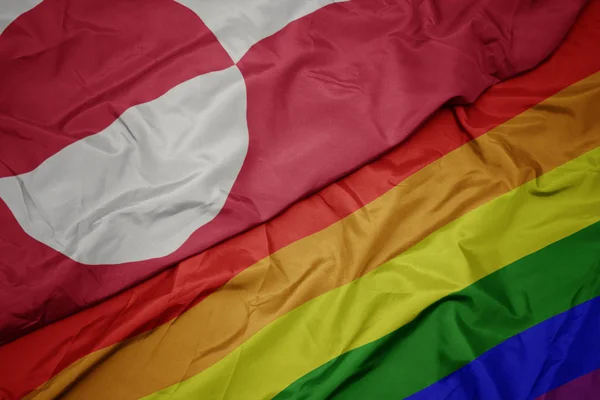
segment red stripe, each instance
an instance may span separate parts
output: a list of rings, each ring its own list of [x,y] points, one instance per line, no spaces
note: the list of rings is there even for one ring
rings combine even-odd
[[[376,198],[411,174],[463,144],[524,111],[567,86],[600,70],[600,54],[594,51],[600,39],[600,1],[594,1],[586,9],[566,41],[550,60],[534,71],[492,88],[471,106],[442,110],[402,146],[344,179],[299,203],[277,218],[228,241],[163,272],[155,277],[98,305],[32,333],[0,348],[0,359],[8,361],[0,365],[0,386],[17,397],[33,389],[76,360],[95,350],[108,346],[164,323],[196,304],[238,272],[282,247],[328,226]],[[220,271],[210,276],[206,271]]]
[[[600,398],[600,370],[596,370],[555,389],[537,398],[536,400],[596,400]]]
[[[201,74],[226,68],[233,63],[214,35],[193,12],[176,2],[169,0],[122,1],[118,0],[46,0],[16,20],[0,35],[0,76],[2,80],[0,94],[0,177],[30,171],[50,156],[75,141],[104,129],[129,107],[157,98],[176,85]],[[165,260],[149,265],[113,267],[102,270],[89,268],[76,263],[33,239],[24,232],[4,203],[0,201],[0,343],[15,338],[31,329],[55,320],[113,294],[165,266]]]
[[[418,14],[410,1],[362,0],[328,6],[291,24],[278,33],[255,45],[238,64],[248,83],[248,115],[250,145],[245,163],[220,215],[197,231],[179,250],[165,258],[114,266],[85,266],[76,263],[26,236],[5,206],[0,208],[0,273],[6,278],[0,281],[0,340],[11,340],[28,331],[68,315],[142,281],[181,260],[272,217],[288,205],[377,156],[403,140],[436,109],[449,99],[471,101],[490,84],[529,67],[552,50],[569,26],[584,0],[535,2],[462,0],[443,7],[432,1],[421,2]],[[103,36],[144,22],[144,33],[164,28],[165,35],[187,38],[190,49],[203,49],[197,60],[173,55],[172,69],[153,76],[175,74],[179,68],[213,57],[211,52],[204,53],[202,41],[209,34],[188,35],[165,10],[147,11],[150,24],[139,13],[139,2],[117,2],[129,12],[125,19],[114,17],[124,25],[106,29],[115,11],[105,12],[104,2],[96,0],[75,14],[76,2],[52,0],[45,7],[54,7],[53,18],[35,20],[41,24],[59,25],[57,32],[72,28],[76,33],[40,47],[50,50],[47,69],[79,78],[82,67],[100,63],[104,77],[117,65],[129,66],[128,56],[138,52],[134,44],[125,54],[107,64],[96,53],[96,38],[102,42]],[[100,126],[92,116],[96,109],[112,109],[116,100],[96,106],[96,100],[84,99],[89,102],[81,109],[80,89],[55,117],[48,92],[34,108],[41,107],[48,119],[35,123],[70,129],[66,141]],[[248,259],[272,252],[274,239],[262,235],[239,262],[226,253],[227,264],[205,262],[195,271],[205,293],[217,288],[249,264]],[[404,166],[412,172],[465,141],[463,135],[457,143],[437,133],[414,149],[416,155],[405,155]],[[59,62],[72,57],[69,43],[81,43],[82,48],[95,48],[80,67]],[[338,215],[316,217],[317,222],[306,229],[293,225],[283,231],[299,230],[309,233],[338,219]],[[116,79],[108,83],[90,78],[95,93],[109,87],[126,96]],[[347,202],[353,210],[373,198],[361,194]],[[37,86],[54,76],[45,74],[43,78],[27,75]],[[139,65],[124,72],[130,77],[145,69]],[[147,43],[137,30],[130,43]],[[11,106],[21,114],[26,105],[24,100]],[[89,42],[79,37],[90,31],[97,32]],[[152,79],[143,78],[143,85],[156,85]],[[6,165],[22,165],[13,157]],[[30,52],[33,60],[46,54]],[[45,142],[36,135],[35,146]],[[19,157],[19,147],[11,150]],[[38,157],[32,147],[32,160]]]

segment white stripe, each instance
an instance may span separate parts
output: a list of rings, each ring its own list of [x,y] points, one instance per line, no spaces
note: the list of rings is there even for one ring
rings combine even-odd
[[[7,26],[11,24],[17,17],[26,12],[30,10],[43,1],[41,0],[0,0],[0,34],[5,30]]]
[[[241,167],[248,148],[245,83],[239,69],[234,66],[225,70],[201,75],[174,88],[158,99],[129,109],[104,131],[76,142],[48,159],[31,173],[0,179],[0,197],[5,201],[24,230],[34,238],[78,261],[88,264],[114,264],[165,256],[176,250],[194,231],[214,218],[222,208]]]
[[[330,4],[348,0],[175,0],[194,11],[217,37],[223,46],[235,62],[239,61],[246,52],[257,42],[275,33],[291,22]]]

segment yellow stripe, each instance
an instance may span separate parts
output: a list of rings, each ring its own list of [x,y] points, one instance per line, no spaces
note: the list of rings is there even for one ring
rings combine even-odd
[[[221,367],[227,369],[232,357],[238,357],[240,345],[250,339],[250,348],[255,348],[253,335],[305,302],[368,273],[417,243],[449,222],[524,183],[600,145],[595,107],[600,103],[600,74],[595,74],[558,94],[417,172],[393,189],[341,221],[278,251],[237,275],[222,288],[176,319],[151,331],[97,352],[70,366],[28,396],[35,400],[55,397],[79,399],[136,399],[206,371],[209,375]],[[256,372],[263,381],[277,378],[272,369]],[[199,391],[198,397],[221,399],[218,384],[213,395]],[[419,287],[400,287],[409,295]],[[312,357],[313,349],[307,348],[307,356]],[[306,325],[300,324],[293,329],[303,329]],[[274,386],[279,387],[290,375]],[[242,354],[248,350],[247,345],[243,345]],[[283,335],[281,341],[291,339]]]
[[[459,218],[400,255],[356,281],[327,293],[293,310],[262,330],[214,366],[189,379],[146,398],[151,400],[196,398],[235,399],[270,399],[295,380],[338,355],[380,338],[412,320],[418,313],[432,303],[521,258],[600,220],[600,148],[591,151]]]

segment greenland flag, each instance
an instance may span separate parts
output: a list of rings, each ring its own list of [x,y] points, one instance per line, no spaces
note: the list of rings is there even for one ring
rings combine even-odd
[[[0,299],[0,343],[65,316],[128,287],[216,243],[268,219],[296,201],[371,160],[402,141],[442,105],[448,102],[471,102],[489,86],[537,65],[559,44],[586,1],[456,0],[451,2],[391,0],[43,0],[0,0]],[[197,273],[215,276],[229,268],[223,264],[223,271],[203,270]]]

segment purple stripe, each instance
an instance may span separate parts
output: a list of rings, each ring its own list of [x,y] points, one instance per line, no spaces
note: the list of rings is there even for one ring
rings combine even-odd
[[[536,400],[596,400],[600,398],[600,368],[553,390],[537,398]]]
[[[534,399],[577,378],[600,368],[600,300],[600,296],[543,322],[509,339],[492,349],[454,373],[409,397],[410,400],[470,400],[474,399],[497,400],[525,400]],[[569,400],[579,400],[579,397],[568,397]],[[596,399],[600,399],[600,392],[596,392]]]

